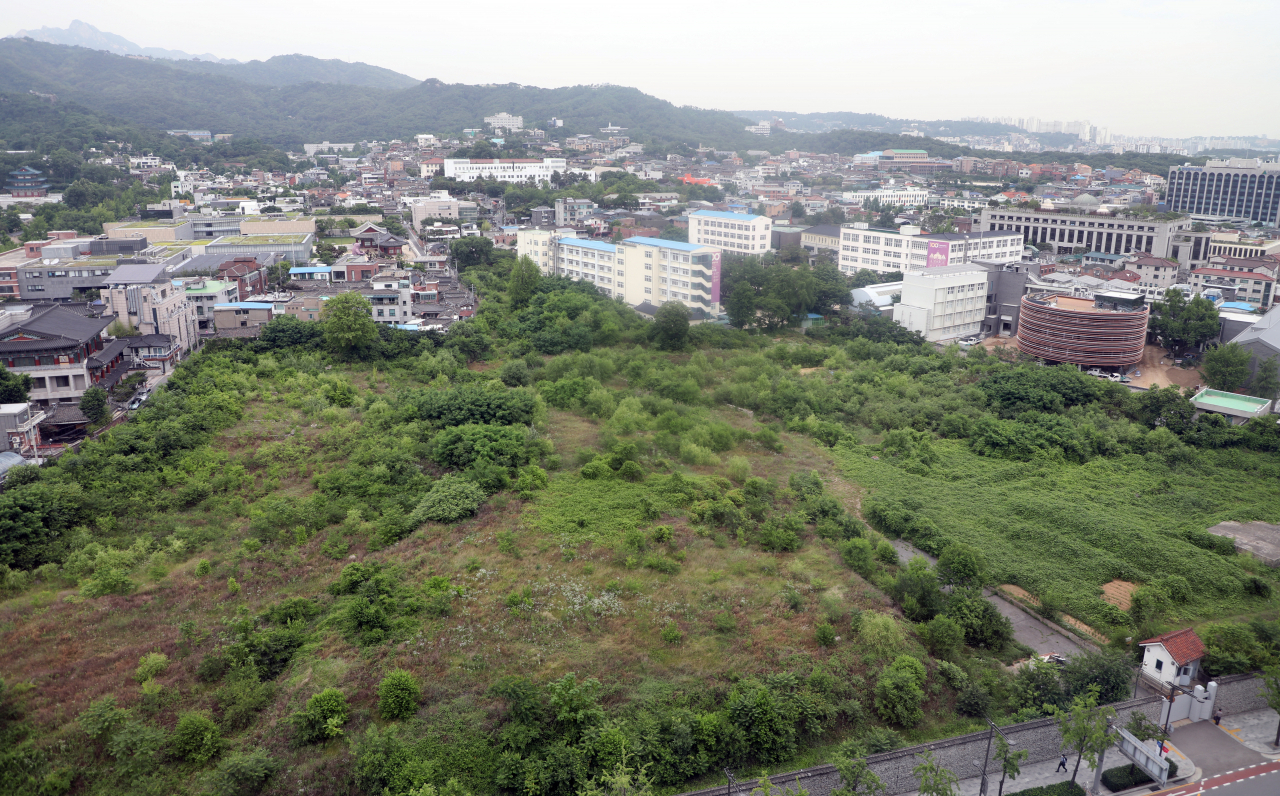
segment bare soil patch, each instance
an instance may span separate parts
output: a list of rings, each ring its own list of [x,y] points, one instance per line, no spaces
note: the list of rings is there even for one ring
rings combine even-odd
[[[1119,580],[1114,580],[1102,585],[1103,600],[1116,606],[1122,610],[1127,611],[1131,606],[1132,602],[1131,598],[1134,591],[1139,588],[1138,584]]]

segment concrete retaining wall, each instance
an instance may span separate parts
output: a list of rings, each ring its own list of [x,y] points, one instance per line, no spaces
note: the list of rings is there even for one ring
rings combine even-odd
[[[867,757],[868,765],[887,786],[889,795],[914,791],[919,783],[910,772],[918,763],[917,755],[927,749],[942,766],[955,772],[961,779],[977,776],[980,768],[973,765],[974,761],[980,763],[987,748],[988,732],[980,732]],[[1061,737],[1054,719],[1040,719],[1002,728],[1002,732],[1016,742],[1016,749],[1030,751],[1028,762],[1038,762],[1055,758],[1060,754]],[[825,765],[769,777],[773,783],[781,787],[803,787],[812,796],[827,796],[841,784],[833,766]],[[1159,719],[1162,699],[1154,696],[1113,704],[1122,726],[1134,712],[1141,712],[1154,722]],[[683,796],[742,796],[755,787],[755,782],[741,782],[731,795],[726,786],[692,792]],[[988,767],[988,777],[999,769],[993,758]]]
[[[1268,708],[1260,680],[1253,673],[1216,678],[1218,687],[1213,707],[1221,709],[1227,715]]]

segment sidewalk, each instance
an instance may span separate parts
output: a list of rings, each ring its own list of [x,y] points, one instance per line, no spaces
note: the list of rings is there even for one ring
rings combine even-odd
[[[1271,759],[1280,759],[1280,751],[1271,745],[1277,737],[1277,728],[1280,724],[1280,714],[1269,708],[1226,716],[1222,719],[1221,727],[1238,741],[1248,747]]]
[[[1006,780],[1003,792],[1007,794],[1034,787],[1049,785],[1070,780],[1076,759],[1074,754],[1069,754],[1066,774],[1057,769],[1059,758],[1023,765],[1021,773],[1016,780]],[[956,771],[957,776],[969,775],[969,779],[961,779],[956,790],[957,796],[978,796],[981,778],[975,765],[971,771]],[[1195,764],[1174,746],[1167,757],[1177,764],[1179,781],[1195,772]],[[1103,763],[1104,770],[1127,764],[1131,762],[1114,746],[1106,753]],[[998,763],[992,762],[988,764],[988,796],[998,796],[1000,773]],[[1092,785],[1095,772],[1086,761],[1081,761],[1080,769],[1075,781],[1087,791]],[[919,796],[915,791],[900,796]],[[1100,786],[1103,793],[1110,793],[1104,786]]]

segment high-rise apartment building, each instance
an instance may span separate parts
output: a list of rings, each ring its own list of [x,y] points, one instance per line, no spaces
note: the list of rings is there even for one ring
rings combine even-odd
[[[1189,214],[1202,220],[1233,220],[1259,222],[1269,226],[1280,225],[1280,162],[1249,158],[1232,158],[1224,160],[1210,160],[1203,166],[1184,165],[1172,167],[1169,173],[1166,201],[1170,210]]]

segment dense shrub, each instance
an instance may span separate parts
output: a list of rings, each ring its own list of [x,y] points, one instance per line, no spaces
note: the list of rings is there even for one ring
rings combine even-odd
[[[528,462],[525,430],[519,427],[494,425],[467,424],[448,428],[438,433],[432,442],[432,458],[442,466],[460,470],[465,469],[477,461],[486,461],[504,467],[517,467]]]
[[[213,792],[218,796],[253,796],[261,791],[279,768],[279,764],[262,749],[256,749],[247,753],[238,753],[227,756],[218,765],[214,779]]]
[[[184,713],[180,717],[169,742],[170,753],[186,761],[202,765],[221,754],[222,741],[219,729],[215,722],[207,716],[199,713]]]
[[[415,676],[411,673],[402,669],[397,669],[386,676],[379,685],[379,711],[384,719],[393,720],[408,718],[416,712],[421,692],[421,688]]]
[[[410,517],[410,522],[415,527],[427,521],[452,523],[475,514],[487,498],[483,489],[474,483],[456,474],[450,474],[435,483],[429,493],[418,503]]]
[[[1103,770],[1101,777],[1101,783],[1112,792],[1118,792],[1149,784],[1154,782],[1147,774],[1134,765],[1130,764]],[[1177,777],[1178,769],[1175,761],[1169,760],[1168,780],[1172,781]]]
[[[474,424],[483,425],[526,425],[532,420],[536,402],[531,392],[521,389],[493,389],[479,385],[467,385],[445,390],[429,390],[419,394],[415,400],[418,417],[446,427]]]
[[[882,671],[875,686],[875,705],[877,712],[883,720],[908,728],[913,727],[923,719],[922,705],[924,698],[923,688],[927,674],[923,665],[913,657],[902,655]]]
[[[295,728],[295,740],[300,745],[319,743],[342,735],[341,726],[347,722],[349,708],[345,695],[336,688],[327,688],[308,699],[304,711],[294,714],[291,718]]]

